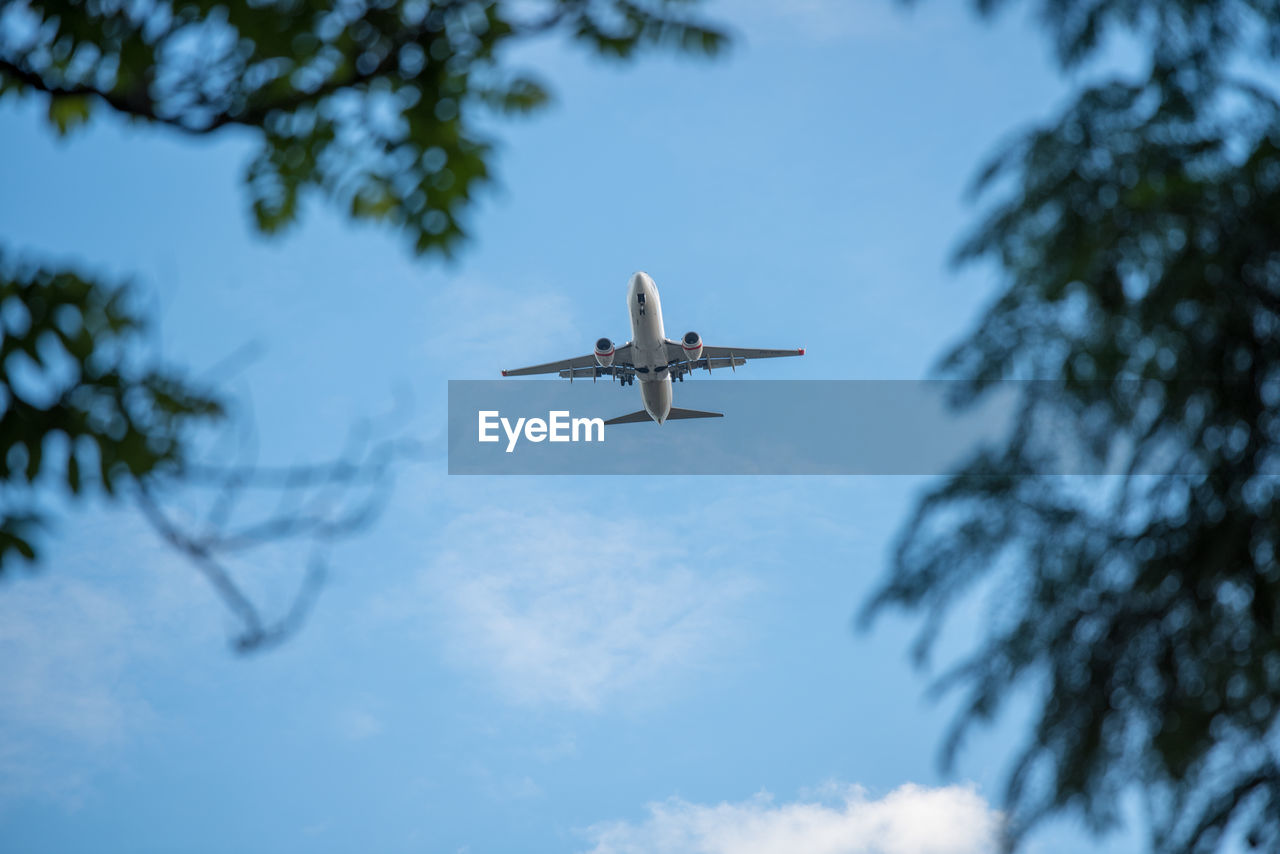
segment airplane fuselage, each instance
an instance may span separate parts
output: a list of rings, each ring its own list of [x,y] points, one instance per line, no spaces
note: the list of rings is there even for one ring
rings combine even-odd
[[[660,300],[657,288],[652,278],[642,272],[636,272],[629,281],[627,300],[631,325],[633,362],[639,383],[644,408],[654,420],[661,424],[668,418],[672,405],[672,386],[668,362],[665,335]]]

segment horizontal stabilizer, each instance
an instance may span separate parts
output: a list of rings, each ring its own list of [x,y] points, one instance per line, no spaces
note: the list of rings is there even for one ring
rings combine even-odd
[[[646,410],[642,410],[607,420],[603,423],[607,426],[617,424],[634,423],[638,423],[652,420],[652,418]]]
[[[667,416],[667,420],[707,418],[723,417],[723,413],[701,411],[676,408],[672,408]],[[618,424],[635,423],[640,423],[653,420],[652,416],[645,409],[604,421],[605,426]]]
[[[667,420],[690,419],[724,417],[723,413],[693,410],[676,408],[672,408],[669,413]]]

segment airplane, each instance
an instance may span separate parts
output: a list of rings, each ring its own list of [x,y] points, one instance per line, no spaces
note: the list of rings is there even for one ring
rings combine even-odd
[[[687,332],[679,342],[666,338],[658,290],[652,278],[646,272],[636,272],[630,279],[627,291],[627,301],[633,340],[617,347],[609,338],[599,338],[592,354],[528,367],[501,371],[503,377],[556,373],[562,378],[591,377],[609,376],[623,385],[633,385],[638,377],[644,409],[604,421],[606,425],[655,421],[660,425],[668,420],[723,417],[723,413],[674,408],[672,404],[672,380],[681,381],[695,369],[735,368],[752,359],[805,355],[804,348],[790,350],[716,347],[704,345],[698,332]]]

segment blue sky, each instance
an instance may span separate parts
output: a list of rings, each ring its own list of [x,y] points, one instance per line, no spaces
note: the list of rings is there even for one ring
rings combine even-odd
[[[245,660],[228,652],[229,619],[202,580],[130,511],[90,502],[61,519],[40,572],[9,574],[0,588],[0,838],[16,851],[205,851],[638,852],[651,850],[965,852],[984,850],[998,808],[1000,769],[1021,738],[1021,703],[967,747],[950,777],[934,761],[952,706],[924,699],[925,678],[907,660],[913,623],[891,616],[865,636],[850,625],[923,478],[715,477],[447,477],[444,457],[446,380],[493,378],[498,369],[586,352],[600,335],[626,340],[623,294],[631,272],[646,269],[660,286],[669,334],[696,328],[707,341],[809,348],[806,359],[750,364],[750,379],[918,379],[965,328],[991,289],[986,271],[949,272],[946,257],[975,212],[962,198],[976,164],[1010,129],[1049,112],[1065,91],[1039,32],[1014,16],[988,26],[941,2],[904,14],[888,2],[742,0],[713,7],[738,33],[735,48],[719,62],[652,57],[630,66],[604,64],[554,41],[525,48],[520,59],[551,82],[557,103],[535,118],[498,122],[500,187],[473,210],[471,242],[453,264],[412,259],[398,235],[350,225],[314,198],[297,229],[270,242],[252,233],[240,181],[251,142],[233,131],[202,142],[104,119],[66,142],[53,139],[34,104],[0,104],[0,231],[7,247],[136,278],[159,318],[155,343],[170,360],[199,373],[247,345],[258,353],[227,380],[255,427],[261,462],[288,464],[335,454],[353,422],[387,411],[400,395],[414,401],[407,432],[427,442],[427,460],[402,471],[391,506],[372,530],[335,548],[333,576],[305,630],[281,649]],[[278,548],[237,569],[266,608],[283,607],[297,577],[297,555]],[[942,634],[939,664],[968,648],[985,612],[976,600]],[[1035,852],[1075,851],[1088,837],[1062,821],[1032,839]],[[1134,848],[1133,834],[1108,840],[1114,851]]]

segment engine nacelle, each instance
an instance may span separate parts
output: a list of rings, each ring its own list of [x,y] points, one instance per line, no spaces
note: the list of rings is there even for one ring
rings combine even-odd
[[[609,366],[613,363],[615,354],[615,347],[613,343],[610,339],[601,337],[596,343],[594,354],[596,361],[600,367],[605,367]]]
[[[697,332],[691,331],[685,334],[682,339],[682,347],[687,361],[697,361],[701,356],[703,348],[703,343],[700,336]]]

